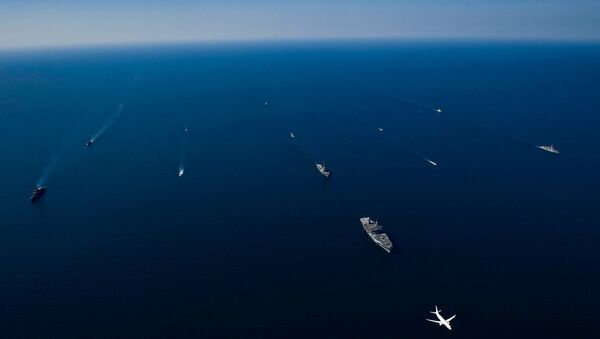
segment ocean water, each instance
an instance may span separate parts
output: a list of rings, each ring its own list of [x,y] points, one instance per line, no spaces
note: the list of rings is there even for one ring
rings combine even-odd
[[[186,338],[438,338],[451,336],[465,338],[591,338],[600,336],[598,287],[600,283],[600,123],[600,45],[521,43],[420,43],[374,42],[313,42],[95,48],[0,52],[0,330],[6,338]],[[360,216],[377,217],[396,246],[390,256],[370,241],[359,223]],[[445,316],[455,315],[452,332],[424,320],[436,304]],[[33,205],[28,194],[46,172],[47,194]],[[333,174],[329,181],[320,177],[313,163],[324,160]],[[552,143],[562,152],[556,156],[533,147]],[[108,128],[89,149],[83,144],[104,126]],[[177,177],[180,163],[185,165],[185,176]]]

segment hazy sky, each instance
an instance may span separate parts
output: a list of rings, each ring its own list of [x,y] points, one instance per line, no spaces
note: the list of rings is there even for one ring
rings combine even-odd
[[[0,0],[0,48],[110,43],[128,43],[289,39],[364,38],[389,38],[420,39],[424,38],[495,39],[585,40],[600,41],[600,0],[345,0],[300,0],[296,1],[276,0],[145,0],[86,0]]]

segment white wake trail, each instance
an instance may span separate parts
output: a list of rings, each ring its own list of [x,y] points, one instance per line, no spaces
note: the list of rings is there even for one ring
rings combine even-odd
[[[102,126],[90,139],[91,142],[95,142],[101,135],[105,133],[108,129],[117,119],[120,115],[123,110],[124,106],[123,102],[118,107],[114,114],[113,113]]]

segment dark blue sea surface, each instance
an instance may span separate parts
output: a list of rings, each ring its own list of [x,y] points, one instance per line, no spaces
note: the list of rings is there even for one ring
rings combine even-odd
[[[600,45],[523,43],[417,43],[367,42],[222,44],[189,46],[122,47],[0,52],[0,331],[5,338],[215,338],[508,338],[600,338],[600,150]],[[390,256],[370,241],[358,218],[371,215],[383,224],[395,246]],[[455,315],[452,332],[424,320],[437,304],[446,316]],[[33,205],[28,196],[46,169],[48,192]],[[329,181],[320,176],[313,164],[323,160],[333,173]],[[109,128],[88,149],[83,144],[105,124]],[[557,157],[534,146],[550,144],[561,150]],[[180,163],[185,164],[185,176],[177,177]]]

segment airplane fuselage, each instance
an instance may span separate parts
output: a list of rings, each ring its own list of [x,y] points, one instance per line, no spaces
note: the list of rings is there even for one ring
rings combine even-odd
[[[443,325],[450,330],[451,330],[451,325],[438,313],[440,312],[435,313],[435,314],[439,320],[439,324],[440,326]]]

